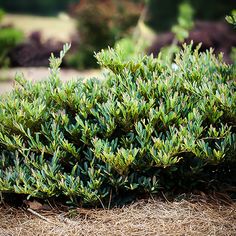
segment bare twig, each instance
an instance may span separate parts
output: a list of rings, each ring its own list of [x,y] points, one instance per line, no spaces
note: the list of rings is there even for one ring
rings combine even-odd
[[[110,209],[112,197],[112,190],[111,188],[110,194],[108,206],[108,209]]]
[[[27,212],[28,211],[34,215],[47,222],[52,224],[56,224],[56,223],[50,220],[44,216],[43,216],[37,212],[31,209],[32,208],[27,208]]]

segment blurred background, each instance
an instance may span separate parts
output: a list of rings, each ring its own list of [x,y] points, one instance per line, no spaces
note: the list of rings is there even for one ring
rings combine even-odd
[[[0,0],[0,94],[10,90],[16,71],[24,73],[26,78],[34,80],[46,79],[48,71],[48,59],[51,53],[58,54],[64,43],[71,42],[72,48],[63,63],[62,79],[66,80],[71,78],[98,76],[100,72],[93,53],[109,47],[120,47],[128,59],[141,54],[153,54],[157,56],[160,51],[164,54],[167,64],[172,62],[174,53],[179,51],[183,42],[190,43],[192,40],[195,47],[202,42],[201,51],[213,47],[216,53],[224,52],[225,63],[234,63],[236,56],[236,31],[225,19],[226,15],[235,14],[236,0],[108,0],[7,0]]]

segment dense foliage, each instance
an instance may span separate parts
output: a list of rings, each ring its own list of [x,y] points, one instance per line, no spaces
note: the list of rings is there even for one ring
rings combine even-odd
[[[79,80],[62,83],[59,77],[59,67],[67,47],[63,51],[60,58],[50,58],[51,71],[47,81],[34,84],[27,81],[19,75],[15,78],[17,83],[14,91],[7,96],[1,97],[0,108],[0,191],[42,198],[57,197],[67,197],[73,202],[97,204],[115,201],[120,197],[136,195],[142,193],[156,193],[162,189],[170,191],[180,187],[193,188],[200,180],[211,181],[220,170],[220,165],[235,166],[236,156],[236,93],[235,71],[233,66],[224,64],[221,58],[215,58],[212,52],[200,53],[189,46],[176,56],[175,64],[171,66],[163,62],[161,57],[146,56],[130,60],[124,60],[122,52],[112,50],[99,52],[96,56],[100,65],[111,70],[103,80],[92,79],[84,82]]]

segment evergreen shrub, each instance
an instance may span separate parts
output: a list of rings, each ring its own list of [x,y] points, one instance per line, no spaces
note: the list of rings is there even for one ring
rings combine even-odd
[[[151,56],[138,57],[131,60],[124,60],[122,52],[112,49],[95,54],[99,64],[111,70],[103,80],[90,79],[85,82],[79,80],[62,83],[59,73],[59,67],[68,46],[63,47],[60,58],[50,58],[50,74],[47,81],[32,84],[21,76],[17,75],[15,90],[8,95],[1,97],[0,106],[0,192],[5,193],[15,193],[30,197],[44,198],[61,197],[72,202],[96,205],[116,202],[120,199],[146,193],[156,193],[163,190],[172,191],[176,188],[194,188],[199,181],[211,181],[218,172],[226,170],[219,168],[223,165],[231,167],[235,166],[236,156],[236,92],[235,70],[233,66],[223,63],[221,57],[216,58],[211,51],[200,53],[189,45],[184,47],[183,51],[176,55],[174,67],[162,62],[162,55],[155,59]]]

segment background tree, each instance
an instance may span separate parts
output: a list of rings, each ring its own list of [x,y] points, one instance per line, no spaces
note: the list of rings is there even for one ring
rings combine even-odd
[[[176,24],[178,15],[178,7],[180,3],[185,2],[182,0],[149,0],[148,7],[148,13],[146,21],[148,25],[149,25],[158,32],[166,31],[171,29],[172,25]],[[212,20],[223,19],[226,15],[230,13],[232,9],[236,7],[235,1],[231,0],[226,1],[224,0],[207,0],[209,1],[201,0],[188,0],[187,2],[193,7],[195,14],[195,19],[208,20]]]
[[[27,0],[16,0],[18,1],[12,0],[0,0],[0,7],[9,12],[16,13],[27,13],[43,15],[50,15],[57,14],[58,12],[67,10],[70,4],[77,2],[78,4],[79,0],[35,0],[31,1]]]

